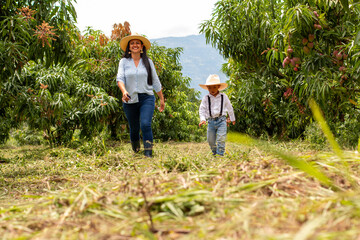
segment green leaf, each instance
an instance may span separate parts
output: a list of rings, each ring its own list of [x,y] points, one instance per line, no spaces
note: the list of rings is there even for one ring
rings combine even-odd
[[[349,12],[349,1],[347,0],[340,0],[341,3],[346,12]]]
[[[354,43],[355,45],[359,43],[360,37],[360,31],[359,31],[356,36],[355,39]]]
[[[333,135],[324,118],[321,112],[319,107],[313,99],[310,99],[309,104],[313,113],[314,117],[319,124],[323,132],[328,140],[334,151],[340,159],[343,159],[343,153],[340,147],[336,141]]]

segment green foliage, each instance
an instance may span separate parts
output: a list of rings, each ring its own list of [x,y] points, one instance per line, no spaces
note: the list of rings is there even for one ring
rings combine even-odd
[[[6,141],[9,137],[10,128],[16,128],[25,121],[31,130],[40,130],[50,145],[56,145],[71,144],[74,138],[74,132],[79,130],[81,139],[86,139],[90,140],[107,129],[113,139],[117,139],[127,137],[127,122],[122,108],[121,93],[115,81],[118,65],[123,53],[118,43],[122,36],[113,33],[111,39],[105,36],[102,32],[88,28],[83,37],[75,26],[76,14],[71,1],[62,1],[48,0],[39,2],[28,1],[18,2],[9,2],[1,8],[0,73],[1,77],[0,88],[0,110],[1,128],[0,142]],[[166,113],[156,113],[158,120],[155,124],[155,138],[163,140],[200,140],[199,134],[195,136],[184,133],[189,131],[201,133],[196,127],[197,123],[196,117],[190,110],[196,110],[198,93],[189,89],[189,79],[181,76],[179,58],[182,49],[168,49],[154,45],[149,53],[155,64],[164,87],[164,96],[169,99]],[[169,115],[177,116],[169,121]],[[164,128],[172,130],[167,133]],[[171,109],[180,109],[175,112]]]
[[[45,67],[56,66],[67,64],[71,64],[72,37],[75,32],[76,13],[71,1],[64,1],[47,0],[45,1],[7,1],[7,3],[1,5],[0,26],[0,53],[0,107],[1,111],[0,118],[7,118],[1,123],[2,133],[0,137],[0,141],[4,141],[7,137],[11,127],[17,127],[21,121],[27,120],[31,122],[37,121],[39,125],[44,125],[43,119],[28,119],[34,116],[38,118],[40,112],[46,108],[44,101],[50,100],[53,108],[59,116],[63,113],[65,108],[58,104],[66,103],[67,93],[58,93],[53,95],[45,90],[40,93],[32,93],[35,83],[21,77],[28,74],[23,72],[23,67],[31,65],[35,62]],[[37,98],[36,102],[31,97]],[[29,107],[35,107],[35,109],[29,109]],[[41,102],[44,103],[40,108]]]
[[[277,1],[250,1],[224,0],[218,2],[215,6],[212,18],[201,25],[201,32],[205,34],[207,41],[212,43],[229,61],[224,70],[230,77],[229,95],[238,110],[237,115],[243,125],[236,129],[257,136],[265,135],[295,138],[302,136],[312,117],[308,102],[309,98],[314,98],[325,113],[325,117],[331,127],[344,123],[344,116],[353,114],[352,108],[358,109],[358,96],[360,66],[358,37],[360,18],[360,5],[355,1],[305,1],[299,0]],[[348,145],[353,146],[357,144],[356,138],[351,137],[351,141],[343,141]],[[336,131],[336,138],[340,136]],[[348,106],[355,102],[353,106]]]
[[[6,142],[7,139],[8,141],[10,134],[10,130],[12,126],[12,123],[11,118],[9,112],[8,106],[9,106],[7,102],[6,103],[6,98],[4,97],[2,92],[0,92],[0,106],[4,106],[1,108],[0,109],[0,143],[2,143]]]
[[[72,0],[46,0],[44,1],[22,1],[18,2],[10,1],[9,4],[2,6],[0,24],[1,45],[4,49],[3,56],[7,58],[6,61],[2,61],[0,67],[1,73],[9,76],[13,75],[15,71],[20,70],[25,65],[27,61],[34,60],[44,61],[48,67],[53,63],[56,64],[63,64],[67,63],[71,60],[72,40],[75,28],[76,14],[74,6],[72,4]]]
[[[185,191],[176,195],[171,196],[159,197],[152,199],[151,209],[150,210],[156,212],[155,219],[160,218],[164,219],[168,218],[181,219],[187,216],[193,216],[201,214],[206,211],[206,207],[207,199],[211,199],[210,192],[203,190],[192,190],[190,191]],[[143,201],[139,201],[140,204],[143,204]]]
[[[105,141],[103,137],[99,136],[94,138],[90,141],[83,141],[81,145],[81,146],[78,147],[78,151],[82,153],[83,154],[96,156],[100,156],[104,155],[107,151],[105,144],[104,140]]]
[[[219,49],[219,52],[223,54],[225,58],[232,58],[238,62],[246,62],[246,66],[242,67],[247,68],[256,69],[264,56],[260,56],[261,52],[269,46],[271,40],[270,36],[272,32],[273,16],[278,16],[281,10],[274,7],[273,1],[248,1],[226,0],[226,1],[217,1],[211,20],[207,21],[202,24],[201,32],[205,33],[206,40]],[[269,13],[269,9],[274,11]]]
[[[22,127],[15,130],[11,133],[11,135],[16,141],[19,146],[26,145],[41,145],[45,143],[43,137],[40,132],[36,131],[37,130],[32,130],[25,126],[22,126]]]
[[[332,133],[323,116],[316,102],[312,99],[310,99],[310,106],[315,119],[318,123],[324,134],[332,147],[334,151],[338,156],[338,157],[342,159],[343,157],[343,155],[340,147],[336,141],[333,134]]]
[[[360,115],[359,109],[353,109],[353,111],[350,111],[344,115],[344,121],[339,121],[334,124],[332,128],[335,134],[340,145],[344,146],[348,146],[354,149],[358,148],[356,143],[357,143],[359,139],[360,125],[359,127]]]
[[[163,141],[169,140],[192,141],[200,141],[204,139],[204,129],[200,129],[198,126],[199,119],[198,114],[198,107],[200,103],[198,99],[199,95],[199,92],[189,88],[190,78],[182,76],[179,58],[182,50],[178,48],[173,49],[160,46],[153,44],[152,48],[149,54],[155,64],[159,78],[163,86],[163,93],[166,100],[165,110],[161,113],[156,110],[154,115],[153,126],[154,137]]]
[[[199,169],[197,170],[204,168],[198,163],[197,159],[193,159],[186,157],[180,158],[180,159],[176,156],[175,155],[172,159],[171,157],[166,161],[162,162],[162,166],[167,170],[167,172],[177,171],[178,172],[184,172],[189,171],[192,169]]]
[[[266,133],[265,135],[276,136],[282,138],[298,136],[303,131],[304,123],[310,118],[305,115],[304,107],[293,94],[291,90],[288,91],[289,93],[285,98],[281,90],[283,83],[276,78],[260,77],[253,73],[238,73],[231,81],[232,86],[226,91],[234,107],[236,118],[238,123],[232,129],[255,136],[260,136]]]
[[[159,139],[163,141],[171,140],[190,141],[200,141],[204,140],[204,135],[206,128],[199,128],[198,126],[199,118],[197,113],[198,111],[198,102],[191,102],[188,100],[189,96],[184,92],[178,91],[176,98],[168,98],[166,102],[166,106],[164,111],[160,113],[156,110],[153,121],[153,125],[154,137]]]
[[[187,134],[187,132],[202,133],[196,126],[198,121],[196,113],[199,93],[189,89],[189,85],[190,79],[182,76],[179,58],[181,52],[180,48],[171,49],[153,44],[148,54],[153,61],[163,87],[163,93],[166,99],[166,107],[163,113],[155,111],[153,126],[154,138],[162,140],[198,140],[202,138],[197,134]],[[122,138],[128,134],[127,129],[123,127],[127,122],[125,115],[122,109],[121,97],[122,95],[117,85],[115,80],[118,64],[122,56],[118,39],[110,40],[100,32],[89,28],[84,36],[78,40],[76,51],[83,60],[78,71],[82,79],[92,85],[105,90],[108,95],[118,99],[108,116],[104,121],[110,131],[111,137],[114,139]]]
[[[29,127],[33,129],[40,129],[44,131],[44,135],[51,145],[67,144],[71,141],[75,130],[80,128],[82,137],[90,138],[101,132],[104,127],[104,121],[111,111],[115,109],[117,105],[117,100],[105,93],[103,89],[93,86],[88,83],[82,81],[72,69],[66,66],[57,66],[46,68],[42,65],[33,62],[26,66],[20,79],[26,83],[16,98],[17,105],[13,112],[17,119],[28,122]],[[20,81],[19,85],[23,84]]]
[[[317,146],[321,148],[325,146],[327,143],[326,138],[325,136],[316,122],[311,122],[306,128],[304,132],[304,139],[315,146]]]

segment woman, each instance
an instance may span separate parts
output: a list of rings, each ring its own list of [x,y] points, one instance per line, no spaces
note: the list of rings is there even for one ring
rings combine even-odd
[[[155,102],[154,89],[160,99],[160,106],[159,110],[161,113],[164,109],[165,105],[161,84],[158,77],[152,60],[147,57],[146,51],[150,49],[151,45],[150,41],[146,38],[140,35],[130,35],[121,39],[120,44],[121,48],[124,52],[123,58],[120,60],[117,77],[117,83],[122,93],[123,108],[129,124],[131,145],[134,152],[138,152],[140,149],[140,128],[143,136],[144,154],[148,157],[152,157],[153,136],[151,127],[152,119],[155,107]]]

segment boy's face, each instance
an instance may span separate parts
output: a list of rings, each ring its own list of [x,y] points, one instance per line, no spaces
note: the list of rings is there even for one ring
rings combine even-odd
[[[219,92],[220,85],[210,85],[206,87],[208,88],[208,90],[211,95],[216,96]]]

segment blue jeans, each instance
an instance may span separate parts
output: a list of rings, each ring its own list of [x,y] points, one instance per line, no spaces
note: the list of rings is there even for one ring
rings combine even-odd
[[[225,143],[227,131],[226,116],[222,116],[216,119],[208,119],[207,138],[210,147],[213,154],[214,155],[218,154],[219,155],[223,156],[225,151]]]
[[[143,136],[144,149],[151,149],[153,141],[153,136],[151,124],[152,124],[152,119],[155,107],[155,95],[149,95],[145,93],[139,93],[138,96],[139,102],[131,104],[123,103],[123,107],[129,124],[130,132],[130,139],[133,143],[140,140],[140,128]]]

